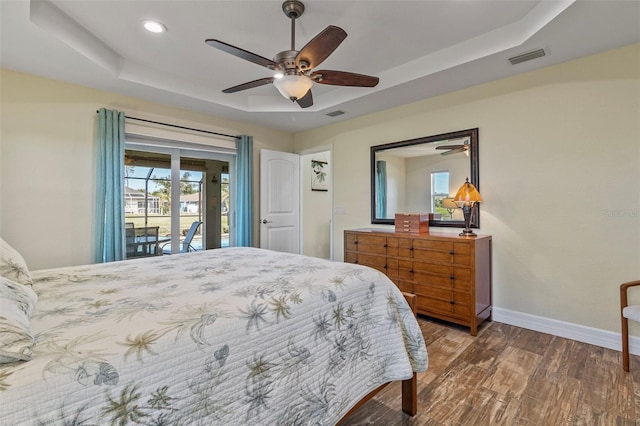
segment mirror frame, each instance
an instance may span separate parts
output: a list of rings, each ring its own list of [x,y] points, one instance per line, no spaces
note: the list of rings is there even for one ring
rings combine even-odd
[[[469,137],[470,141],[469,155],[470,165],[470,173],[469,177],[470,181],[480,192],[479,177],[478,145],[479,141],[478,134],[478,128],[464,130],[400,141],[379,145],[371,146],[370,150],[371,160],[371,224],[378,224],[395,225],[395,219],[383,218],[376,218],[375,192],[376,184],[375,167],[376,153],[384,150],[427,143],[431,143],[444,140]],[[450,221],[442,220],[429,220],[429,226],[444,227],[450,227],[465,228],[463,220]],[[479,228],[480,222],[480,215],[479,202],[474,205],[471,223],[471,228]],[[460,186],[464,183],[460,181]]]

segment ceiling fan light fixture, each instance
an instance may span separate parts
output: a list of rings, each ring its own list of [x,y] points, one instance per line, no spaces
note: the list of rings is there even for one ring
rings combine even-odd
[[[303,98],[311,88],[313,84],[312,80],[306,77],[297,75],[286,75],[281,78],[273,80],[273,84],[284,97],[293,101]]]
[[[143,22],[143,27],[148,31],[152,33],[156,33],[157,34],[167,32],[167,27],[161,23],[156,21],[151,20],[147,20]]]

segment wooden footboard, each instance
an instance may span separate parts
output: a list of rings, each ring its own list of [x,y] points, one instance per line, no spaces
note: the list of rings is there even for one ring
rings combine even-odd
[[[402,411],[413,417],[417,412],[417,373],[414,372],[412,378],[402,381]],[[415,317],[417,314],[417,297],[415,294],[403,292],[403,295],[411,308]]]
[[[408,379],[402,381],[402,411],[410,416],[414,416],[417,412],[417,375],[414,371],[412,378]],[[390,383],[386,383],[371,392],[358,402],[338,423],[338,425],[342,424],[347,418],[389,384]],[[407,293],[403,292],[403,295],[407,301],[415,316],[417,312],[417,298],[415,294]]]

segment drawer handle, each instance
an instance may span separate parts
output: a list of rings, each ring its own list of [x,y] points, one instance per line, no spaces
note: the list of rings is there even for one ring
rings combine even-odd
[[[355,243],[357,246],[358,242],[359,241],[354,241],[354,245]]]
[[[453,250],[452,249],[449,253],[449,254],[454,255],[455,254]]]
[[[412,269],[408,271],[411,273],[414,273],[414,270]]]
[[[415,249],[412,247],[410,247],[409,250],[412,251]]]
[[[453,276],[452,274],[449,278],[451,279],[449,280],[454,280],[455,278],[454,274]]]
[[[387,248],[387,244],[386,243],[382,246],[385,248]]]
[[[455,302],[456,301],[452,300],[450,302],[451,305],[455,304]]]

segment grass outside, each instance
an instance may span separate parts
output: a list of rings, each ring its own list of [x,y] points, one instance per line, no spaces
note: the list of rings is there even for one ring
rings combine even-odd
[[[147,222],[146,226],[159,226],[159,235],[164,236],[170,235],[171,231],[171,217],[167,215],[149,215],[147,218]],[[199,216],[196,214],[182,214],[180,217],[180,225],[181,233],[183,236],[187,233],[193,222],[199,220]],[[144,215],[137,215],[127,214],[125,217],[125,222],[133,222],[136,228],[145,227],[145,219]],[[228,229],[228,218],[226,215],[222,217],[222,225],[223,229]],[[203,228],[200,228],[197,233],[200,234]]]

